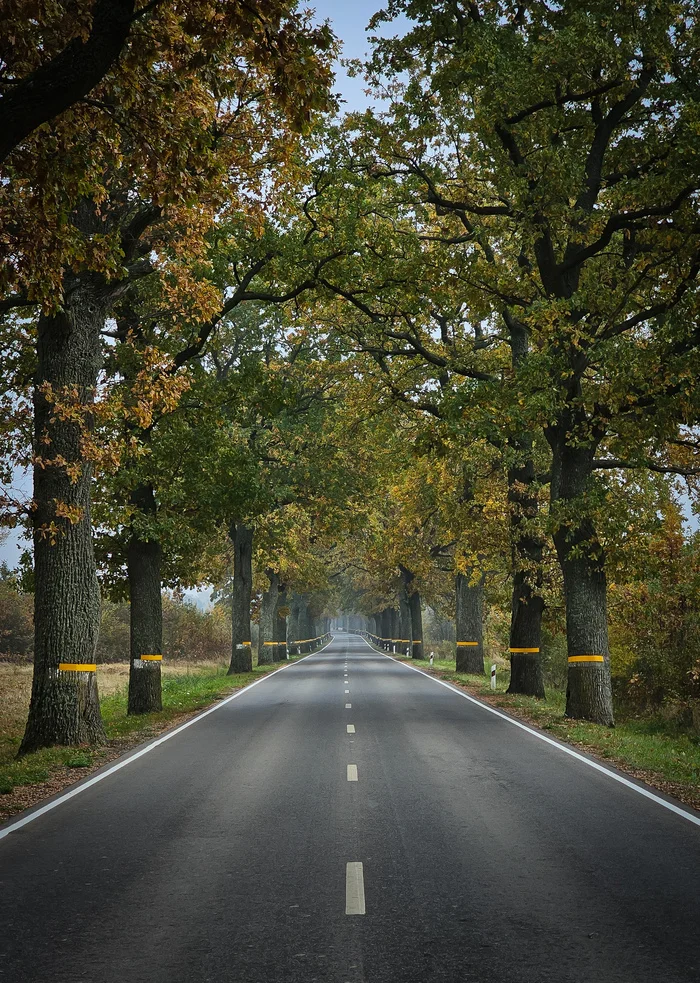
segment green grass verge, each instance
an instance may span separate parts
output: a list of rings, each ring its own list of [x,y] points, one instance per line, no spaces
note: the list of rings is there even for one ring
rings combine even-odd
[[[549,688],[545,700],[507,693],[508,673],[499,673],[495,694],[491,689],[489,677],[456,673],[454,660],[435,660],[432,668],[444,679],[465,686],[473,694],[517,716],[525,718],[564,742],[579,746],[624,768],[646,773],[650,779],[653,775],[662,788],[665,782],[686,787],[689,800],[700,806],[700,736],[678,730],[677,725],[656,717],[618,718],[614,729],[583,721],[571,720],[565,717],[565,693]],[[402,659],[421,668],[431,668],[428,660]],[[672,789],[674,795],[679,793],[679,789]]]
[[[226,675],[227,667],[223,664],[217,671],[195,671],[187,675],[163,676],[163,712],[127,717],[127,688],[101,699],[101,710],[107,736],[110,741],[127,741],[131,738],[148,740],[182,715],[201,709],[279,668],[279,664],[255,667],[250,674]],[[23,735],[17,734],[5,737],[0,744],[0,794],[9,794],[17,787],[46,783],[66,769],[71,769],[71,780],[80,779],[80,769],[98,765],[114,755],[114,745],[101,748],[75,748],[59,747],[43,749],[17,760],[16,755]]]

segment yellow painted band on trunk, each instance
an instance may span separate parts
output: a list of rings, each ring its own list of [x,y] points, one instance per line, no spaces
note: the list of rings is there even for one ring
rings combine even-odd
[[[578,656],[572,656],[568,657],[568,663],[601,663],[605,661],[604,655],[580,655]]]
[[[413,643],[414,644],[422,644],[422,640],[415,640],[414,638]]]
[[[245,641],[241,643],[241,644],[245,646],[249,646],[252,644],[251,641]]]
[[[162,661],[162,655],[143,655],[140,657],[142,661]]]
[[[511,648],[508,650],[512,653],[527,653],[525,654],[539,653],[541,649],[537,648]]]
[[[96,672],[96,664],[80,664],[60,663],[58,667],[59,671],[71,672]]]
[[[457,641],[456,644],[458,647],[461,646],[478,646],[480,643],[476,641]]]
[[[275,641],[271,642],[267,641],[263,642],[264,646],[275,646],[283,643]]]

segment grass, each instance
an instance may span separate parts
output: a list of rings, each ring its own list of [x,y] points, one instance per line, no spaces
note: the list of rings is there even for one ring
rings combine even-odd
[[[459,685],[474,695],[546,731],[558,739],[581,748],[680,798],[690,804],[700,807],[700,735],[680,730],[677,724],[655,717],[626,717],[619,715],[614,729],[583,721],[571,720],[565,717],[565,693],[548,687],[546,700],[506,693],[509,680],[508,673],[499,671],[496,692],[491,691],[489,677],[456,673],[454,660],[435,659],[432,671],[441,678]],[[402,659],[420,668],[431,670],[429,660]]]
[[[163,709],[161,713],[127,716],[128,662],[98,666],[98,684],[102,714],[109,745],[89,749],[59,747],[43,749],[18,760],[16,756],[24,730],[30,696],[32,667],[0,663],[0,691],[2,698],[0,713],[0,795],[8,795],[24,787],[42,785],[48,794],[81,777],[80,770],[93,768],[114,757],[133,744],[150,739],[186,715],[206,707],[280,667],[275,665],[255,667],[252,673],[228,676],[226,664],[181,662],[163,666]],[[28,803],[19,802],[18,809]]]

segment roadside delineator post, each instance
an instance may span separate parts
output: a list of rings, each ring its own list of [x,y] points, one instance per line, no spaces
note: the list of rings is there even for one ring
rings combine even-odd
[[[430,665],[432,666],[434,662],[434,653],[435,652],[431,651],[430,656]]]
[[[491,669],[491,689],[494,690],[496,689],[496,676],[497,668],[496,664],[492,664]]]

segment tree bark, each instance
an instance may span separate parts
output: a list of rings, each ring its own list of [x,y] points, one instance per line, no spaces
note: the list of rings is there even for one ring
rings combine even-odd
[[[128,546],[127,557],[130,597],[130,665],[128,703],[128,715],[162,711],[161,659],[162,655],[161,543],[156,539],[146,540],[133,533]],[[142,512],[149,515],[155,515],[156,503],[154,489],[146,485],[136,488],[131,495],[131,501]]]
[[[480,575],[476,583],[472,583],[471,575],[458,573],[455,579],[456,601],[456,616],[455,620],[456,638],[456,672],[484,675],[484,663],[483,634],[483,609],[484,575]]]
[[[538,497],[532,489],[535,478],[534,466],[531,456],[531,440],[524,438],[519,451],[525,452],[525,459],[521,465],[510,468],[508,474],[508,497],[510,516],[512,561],[512,591],[510,641],[511,674],[508,692],[544,698],[545,692],[541,661],[541,625],[544,603],[542,596],[542,565],[544,545],[542,539],[533,529],[539,510]]]
[[[280,585],[277,601],[275,616],[275,638],[277,645],[274,650],[276,661],[282,661],[287,659],[287,614],[283,612],[288,604],[288,594],[286,585]]]
[[[551,500],[556,523],[554,541],[563,576],[566,613],[568,664],[566,715],[573,718],[587,719],[606,726],[614,726],[607,618],[607,591],[604,550],[598,539],[594,524],[588,512],[585,498],[593,472],[593,461],[599,441],[593,438],[587,443],[571,444],[567,435],[580,431],[582,422],[569,414],[546,433],[553,451]]]
[[[271,569],[267,569],[266,573],[270,586],[263,594],[260,615],[258,651],[258,665],[272,664],[274,660],[275,624],[279,591],[279,575]]]
[[[299,607],[298,636],[302,641],[306,641],[312,638],[314,633],[310,613],[308,599],[307,595],[299,595]],[[310,646],[301,646],[308,651]]]
[[[412,633],[411,614],[409,598],[409,589],[413,574],[400,564],[400,579],[398,589],[399,613],[399,634],[402,641],[401,649],[403,654],[410,655],[412,651]]]
[[[106,295],[91,276],[80,275],[67,284],[64,308],[59,314],[39,317],[34,402],[35,449],[33,530],[35,565],[35,662],[29,717],[19,754],[57,744],[95,744],[104,740],[95,670],[91,669],[69,669],[65,666],[94,666],[99,625],[100,599],[92,541],[90,506],[91,462],[84,457],[83,440],[94,424],[90,410],[101,363],[100,334],[108,307]],[[55,402],[71,402],[71,392],[80,403],[79,420],[56,410]]]
[[[299,594],[292,593],[289,604],[290,612],[286,622],[287,632],[287,643],[290,650],[295,649],[295,644],[300,637],[299,632],[300,602]]]
[[[384,608],[381,613],[381,646],[386,650],[390,643],[389,640],[391,636],[391,614],[389,608]]]
[[[532,454],[532,439],[528,433],[512,436],[508,443],[515,460],[508,470],[508,496],[511,554],[512,595],[511,600],[510,648],[511,672],[508,692],[544,698],[545,694],[541,660],[541,624],[544,605],[542,594],[543,573],[542,568],[544,545],[542,537],[536,529],[540,506],[535,486],[536,475]],[[510,328],[513,367],[517,371],[526,360],[528,352],[528,334],[524,325],[511,321]]]
[[[232,654],[228,674],[252,672],[252,656],[250,615],[252,588],[252,570],[253,528],[242,523],[233,521],[229,527],[229,537],[232,543],[234,552],[234,568],[232,598]]]
[[[423,629],[420,592],[415,590],[409,596],[409,602],[411,618],[412,657],[415,659],[423,659]]]

